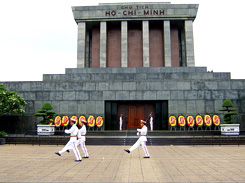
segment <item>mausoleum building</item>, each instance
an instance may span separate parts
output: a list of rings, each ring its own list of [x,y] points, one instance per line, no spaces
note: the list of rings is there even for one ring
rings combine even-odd
[[[224,100],[229,99],[233,102],[234,106],[239,109],[236,121],[241,124],[241,130],[245,130],[245,80],[231,79],[230,73],[224,73],[208,72],[206,67],[195,67],[193,26],[198,10],[198,4],[145,3],[118,3],[113,4],[100,4],[96,6],[80,6],[72,7],[73,15],[78,27],[77,52],[77,68],[66,68],[65,74],[44,74],[43,81],[29,82],[4,82],[7,89],[17,91],[27,100],[28,104],[26,109],[28,115],[33,116],[45,102],[50,102],[58,115],[83,115],[103,116],[105,122],[103,130],[119,130],[119,118],[122,113],[124,118],[123,130],[128,130],[138,128],[140,119],[148,120],[151,112],[154,119],[154,130],[169,130],[168,120],[170,115],[179,116],[217,114],[222,116],[221,108]]]

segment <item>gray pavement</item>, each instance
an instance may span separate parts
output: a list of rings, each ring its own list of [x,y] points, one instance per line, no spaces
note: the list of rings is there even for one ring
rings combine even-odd
[[[87,146],[90,157],[89,159],[85,159],[81,162],[75,162],[73,152],[65,153],[60,156],[58,156],[53,153],[63,148],[63,146],[45,145],[38,146],[26,145],[0,145],[0,182],[196,182],[245,182],[245,146],[147,146],[151,157],[150,159],[143,159],[144,154],[141,147],[129,154],[123,151],[130,146]],[[80,149],[81,155],[83,155],[82,150]]]

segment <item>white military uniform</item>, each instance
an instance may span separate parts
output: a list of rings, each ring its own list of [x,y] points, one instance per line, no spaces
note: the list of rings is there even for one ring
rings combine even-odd
[[[77,139],[78,129],[76,125],[74,123],[71,128],[69,130],[65,130],[65,133],[70,134],[70,139],[63,149],[60,152],[59,150],[59,154],[61,154],[70,149],[72,149],[75,155],[76,159],[77,160],[81,160],[81,158],[79,150],[77,149],[77,145],[76,143]]]
[[[80,146],[84,153],[85,157],[89,157],[85,144],[86,138],[85,139],[86,131],[86,127],[84,124],[82,127],[78,132],[78,138],[77,145],[81,145]]]
[[[122,130],[122,126],[123,120],[122,122],[122,117],[120,117],[119,120],[119,127],[120,125],[119,130],[121,131]]]
[[[150,126],[152,132],[153,130],[153,117],[150,117]]]
[[[141,129],[137,129],[137,135],[140,136],[138,140],[136,142],[129,150],[131,152],[137,148],[141,145],[145,153],[146,158],[147,157],[150,157],[150,155],[146,147],[147,137],[146,138],[147,132],[147,127],[145,124]]]

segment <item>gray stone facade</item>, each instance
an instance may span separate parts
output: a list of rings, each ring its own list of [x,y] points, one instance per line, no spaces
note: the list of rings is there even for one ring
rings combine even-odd
[[[28,104],[26,108],[28,115],[34,115],[35,112],[40,109],[43,103],[47,102],[51,103],[56,113],[62,115],[79,115],[83,114],[87,116],[92,115],[96,116],[100,115],[105,116],[105,101],[127,101],[131,100],[138,101],[151,101],[164,100],[168,101],[168,114],[177,116],[181,114],[186,115],[195,115],[199,114],[203,115],[208,114],[212,115],[215,114],[223,115],[218,110],[222,108],[222,102],[226,99],[230,99],[239,110],[239,115],[236,120],[241,124],[241,129],[245,130],[245,80],[236,80],[230,79],[230,73],[223,73],[207,72],[205,67],[162,67],[157,68],[86,68],[82,69],[74,68],[67,68],[65,74],[44,74],[43,81],[37,82],[3,82],[7,89],[17,91],[21,96],[25,98]]]

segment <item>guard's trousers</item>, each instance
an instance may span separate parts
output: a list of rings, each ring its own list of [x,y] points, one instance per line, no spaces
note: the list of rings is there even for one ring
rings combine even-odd
[[[143,150],[144,150],[145,154],[145,156],[148,156],[146,157],[150,156],[150,155],[147,149],[146,145],[146,141],[140,141],[139,138],[136,142],[129,150],[131,153],[133,151],[141,145]]]
[[[84,156],[87,157],[89,156],[88,153],[87,149],[85,145],[85,141],[83,140],[78,140],[78,146],[79,144],[84,153]]]
[[[79,151],[77,147],[76,141],[72,141],[70,140],[61,151],[59,151],[60,154],[64,153],[67,149],[68,150],[72,149],[76,158],[76,160],[81,160],[80,152]]]

